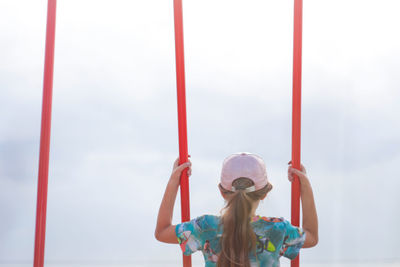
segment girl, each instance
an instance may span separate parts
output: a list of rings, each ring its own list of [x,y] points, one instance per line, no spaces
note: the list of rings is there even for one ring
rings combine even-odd
[[[314,247],[318,241],[318,228],[317,215],[311,185],[307,177],[305,168],[301,164],[301,171],[293,168],[289,161],[288,174],[289,181],[293,181],[293,174],[298,175],[301,186],[301,196],[303,220],[301,228],[294,226],[282,217],[263,217],[254,214],[260,201],[264,199],[272,188],[268,180],[265,164],[260,156],[250,153],[243,152],[230,155],[224,160],[221,173],[221,179],[218,186],[222,196],[225,200],[226,205],[221,211],[222,216],[206,215],[200,216],[189,221],[175,225],[171,225],[174,205],[180,181],[180,175],[184,169],[188,167],[188,176],[191,176],[191,161],[178,165],[179,157],[176,161],[159,210],[155,235],[157,240],[167,243],[179,243],[184,255],[189,255],[198,250],[202,250],[206,267],[245,267],[262,266],[275,267],[280,266],[279,259],[282,255],[292,260],[298,255],[300,248]]]

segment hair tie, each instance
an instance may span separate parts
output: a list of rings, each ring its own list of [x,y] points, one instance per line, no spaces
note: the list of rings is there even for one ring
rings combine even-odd
[[[239,191],[237,190],[241,190],[247,192],[252,192],[256,190],[254,185],[243,189],[236,189],[233,185],[231,190],[234,192]]]

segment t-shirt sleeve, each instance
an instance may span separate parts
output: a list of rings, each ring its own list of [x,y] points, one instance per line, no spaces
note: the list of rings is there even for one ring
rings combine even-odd
[[[285,220],[284,219],[285,229],[285,235],[283,243],[280,254],[287,258],[293,260],[298,254],[305,241],[306,234],[302,228],[301,227],[293,226],[289,221]]]
[[[175,232],[182,251],[184,255],[189,255],[193,253],[198,250],[202,250],[202,234],[204,226],[205,216],[207,215],[202,215],[204,216],[197,217],[189,221],[181,223],[176,225]]]

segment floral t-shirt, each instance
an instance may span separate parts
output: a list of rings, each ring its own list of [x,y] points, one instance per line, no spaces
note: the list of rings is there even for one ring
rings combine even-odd
[[[298,254],[300,249],[303,245],[305,240],[305,233],[302,228],[291,225],[291,223],[283,218],[255,216],[252,220],[251,224],[256,235],[257,239],[257,246],[256,250],[258,263],[253,252],[250,256],[250,260],[251,266],[270,267],[280,267],[279,257],[283,256],[293,260]],[[186,222],[176,225],[175,232],[179,243],[184,255],[189,255],[196,251],[201,250],[205,260],[205,267],[215,267],[218,259],[218,255],[220,251],[220,246],[219,241],[223,231],[222,227],[218,227],[220,220],[220,216],[208,215],[203,215]]]

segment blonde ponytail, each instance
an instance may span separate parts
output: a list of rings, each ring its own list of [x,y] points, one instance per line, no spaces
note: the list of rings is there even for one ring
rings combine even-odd
[[[249,258],[250,254],[256,251],[256,236],[251,225],[251,214],[254,202],[264,197],[272,188],[272,184],[267,184],[264,188],[248,193],[241,189],[254,185],[254,182],[248,178],[241,177],[234,180],[232,184],[236,188],[235,192],[224,189],[220,183],[219,187],[221,191],[226,197],[227,201],[226,205],[223,209],[223,214],[219,225],[223,227],[223,233],[220,240],[221,252],[218,259],[217,266],[220,267],[250,267],[250,263]]]

